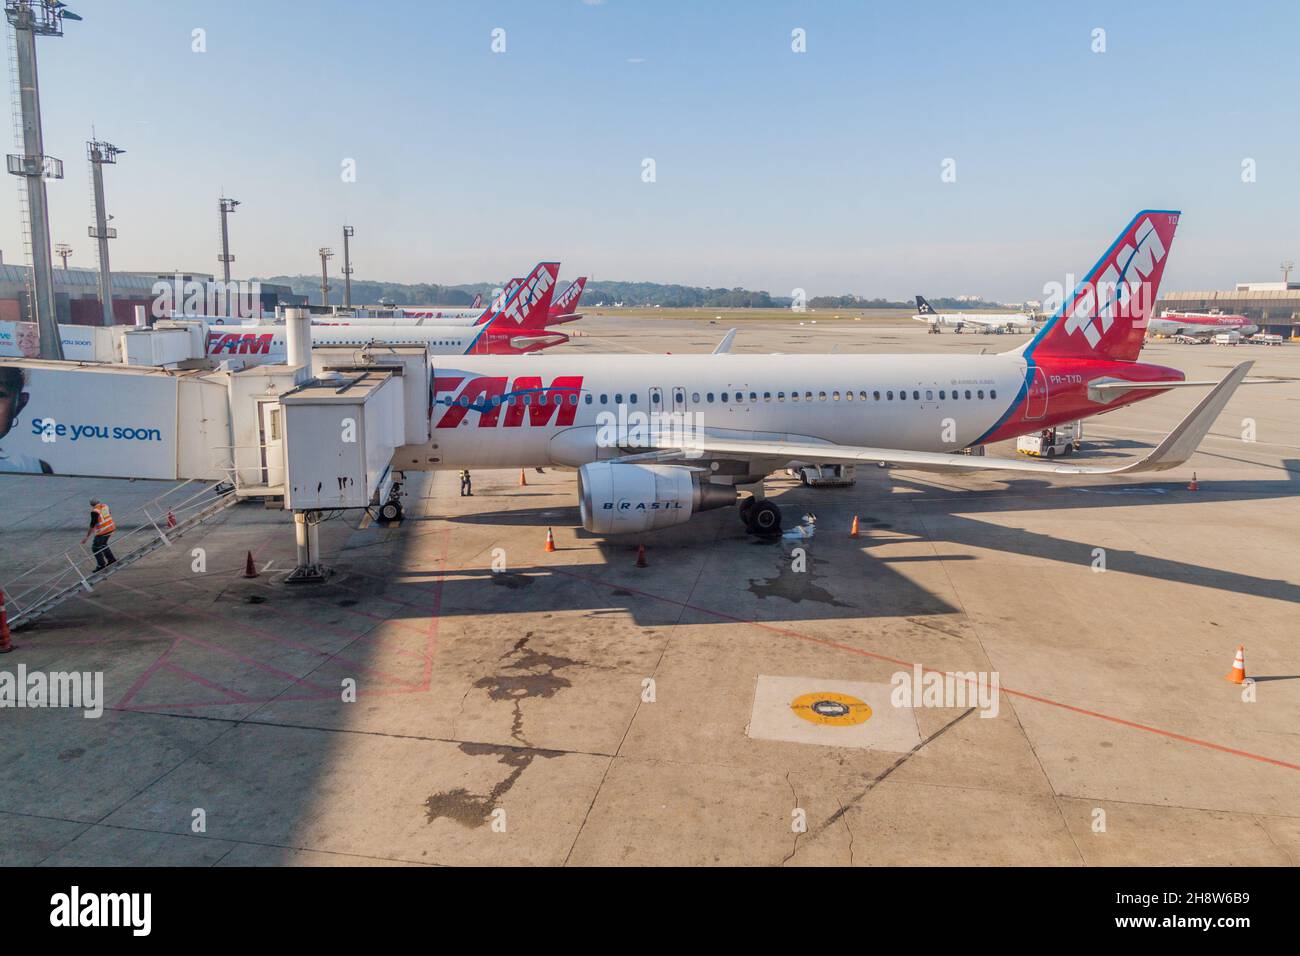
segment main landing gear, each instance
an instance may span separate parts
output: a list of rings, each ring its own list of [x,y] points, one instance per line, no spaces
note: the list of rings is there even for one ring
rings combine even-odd
[[[771,502],[764,500],[760,501],[751,496],[743,500],[739,506],[739,514],[749,533],[761,535],[770,535],[779,534],[781,530],[781,512],[778,506]]]

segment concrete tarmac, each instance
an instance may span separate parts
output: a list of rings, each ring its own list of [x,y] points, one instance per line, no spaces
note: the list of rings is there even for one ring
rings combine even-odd
[[[644,537],[649,567],[635,568],[637,540],[601,539],[580,529],[572,472],[475,472],[473,498],[460,498],[455,473],[412,476],[406,520],[389,528],[347,516],[323,525],[323,556],[336,572],[325,586],[289,589],[281,582],[295,555],[287,514],[244,503],[19,632],[0,669],[103,672],[106,712],[96,720],[70,709],[0,709],[0,863],[17,864],[1063,865],[1288,865],[1300,862],[1300,655],[1295,642],[1300,568],[1300,347],[1184,346],[1155,342],[1142,357],[1215,380],[1244,357],[1257,360],[1252,375],[1293,381],[1241,388],[1188,468],[1132,478],[952,476],[863,467],[853,488],[811,489],[781,475],[768,483],[790,526],[816,515],[812,538],[754,539],[729,508]],[[119,522],[167,487],[159,483],[0,476],[0,583],[81,539],[92,493],[110,503]],[[811,323],[806,318],[745,324],[735,352],[1002,351],[1024,337],[925,334],[921,324]],[[726,326],[599,316],[575,324],[572,351],[710,352]],[[1099,462],[1141,455],[1203,394],[1191,388],[1106,415],[1088,426],[1084,458]],[[887,702],[892,680],[919,664],[932,671],[998,675],[997,716],[975,706],[919,706],[895,713]],[[1223,679],[1243,643],[1254,699]],[[242,579],[246,551],[254,552],[260,577]],[[559,550],[542,550],[550,526]]]

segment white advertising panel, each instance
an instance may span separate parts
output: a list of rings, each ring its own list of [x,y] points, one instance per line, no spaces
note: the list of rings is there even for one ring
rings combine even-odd
[[[176,478],[176,382],[172,377],[27,367],[0,362],[0,473],[37,473],[107,477]]]

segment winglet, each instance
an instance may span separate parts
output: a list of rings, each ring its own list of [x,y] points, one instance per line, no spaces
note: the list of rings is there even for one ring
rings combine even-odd
[[[738,330],[732,327],[721,341],[715,348],[712,354],[725,354],[730,352],[732,344]]]
[[[1150,454],[1136,462],[1107,473],[1116,474],[1168,470],[1184,464],[1197,449],[1224,408],[1253,366],[1253,361],[1246,361],[1233,368],[1160,443]]]

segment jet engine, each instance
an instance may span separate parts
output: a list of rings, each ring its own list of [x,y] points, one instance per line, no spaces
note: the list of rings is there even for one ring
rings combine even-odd
[[[683,466],[601,462],[592,462],[578,468],[578,495],[583,526],[590,532],[604,534],[643,532],[683,523],[697,512],[733,505],[738,495],[732,486],[714,484],[702,479],[702,473]]]

